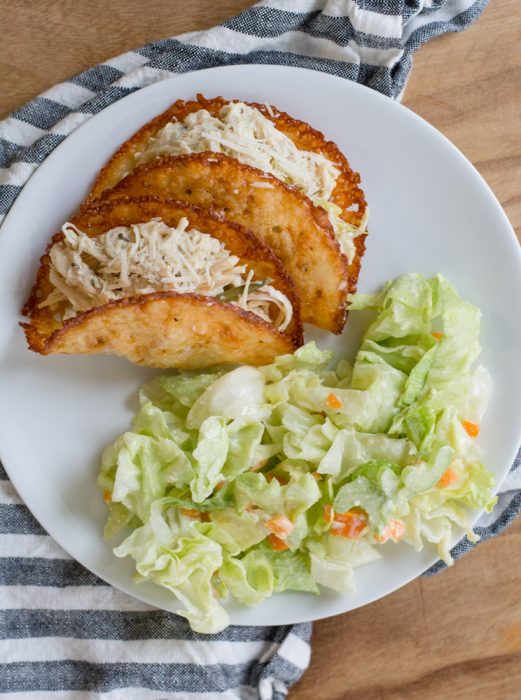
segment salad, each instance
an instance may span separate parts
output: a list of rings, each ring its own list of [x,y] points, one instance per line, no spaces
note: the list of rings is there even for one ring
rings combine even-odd
[[[425,543],[436,546],[440,557],[450,565],[453,528],[464,528],[470,540],[478,539],[471,530],[472,510],[493,508],[494,477],[482,464],[476,439],[491,390],[491,379],[485,367],[474,364],[479,354],[480,310],[462,299],[442,276],[430,279],[411,273],[387,284],[379,294],[352,296],[350,311],[371,310],[374,316],[363,337],[353,365],[343,359],[331,370],[332,354],[309,343],[291,355],[280,356],[272,365],[200,373],[184,372],[160,376],[141,389],[141,408],[130,429],[104,451],[98,482],[108,506],[107,539],[124,529],[124,539],[114,550],[116,557],[133,557],[139,581],[150,581],[169,589],[182,605],[180,612],[197,632],[216,633],[230,622],[222,603],[229,595],[249,606],[288,589],[318,594],[322,585],[344,594],[355,589],[355,568],[380,557],[384,543],[402,541],[420,551]]]

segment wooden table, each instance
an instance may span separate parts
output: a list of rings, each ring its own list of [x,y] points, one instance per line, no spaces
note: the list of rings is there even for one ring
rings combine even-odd
[[[364,608],[314,625],[312,666],[290,695],[291,700],[468,700],[519,700],[521,689],[521,519],[499,537],[478,547],[450,570],[432,579],[419,579],[390,596]],[[474,26],[460,35],[449,35],[433,41],[418,52],[403,102],[437,127],[465,153],[491,185],[517,230],[521,231],[521,138],[519,126],[521,103],[521,17],[518,0],[494,0]],[[87,3],[71,0],[2,0],[1,14],[9,29],[3,33],[0,60],[0,118],[50,86],[100,61],[159,38],[211,26],[251,4],[246,0],[192,0],[188,3],[147,0],[145,12],[141,0],[91,0]]]

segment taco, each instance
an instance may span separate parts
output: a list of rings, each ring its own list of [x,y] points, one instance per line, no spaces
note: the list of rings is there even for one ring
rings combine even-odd
[[[201,368],[223,363],[263,364],[281,353],[293,351],[303,340],[298,299],[291,281],[280,261],[250,232],[194,205],[150,197],[146,198],[123,198],[85,208],[53,237],[41,262],[34,287],[23,311],[30,321],[23,324],[30,349],[45,355],[57,353],[111,353],[125,357],[136,363],[153,367]]]
[[[344,324],[346,297],[351,290],[346,280],[350,279],[347,259],[339,251],[330,222],[322,208],[314,206],[307,197],[278,179],[227,156],[207,152],[157,159],[139,167],[103,196],[104,201],[121,195],[136,196],[147,194],[169,196],[218,211],[226,220],[238,223],[246,227],[268,246],[283,263],[294,284],[301,303],[302,320],[335,331],[340,331]],[[358,260],[350,265],[353,269]]]
[[[341,310],[331,308],[327,317],[314,308],[313,300],[303,297],[303,319],[339,333],[344,323],[347,293],[355,291],[361,261],[365,248],[367,209],[364,195],[359,185],[360,176],[351,169],[347,160],[335,144],[305,123],[297,120],[269,105],[224,100],[220,97],[208,100],[199,94],[196,101],[177,101],[165,112],[147,124],[120,147],[97,177],[87,201],[101,197],[139,166],[161,157],[200,153],[222,154],[274,177],[302,194],[326,215],[322,220],[327,222],[318,247],[332,234],[332,242],[337,258],[343,259],[343,278],[338,280],[339,261],[330,272],[331,278],[342,287],[343,299]],[[279,248],[284,246],[284,237],[292,237],[293,247],[298,243],[291,232],[281,230]],[[300,294],[305,286],[304,280],[295,275]],[[309,258],[308,265],[314,265],[317,260]]]

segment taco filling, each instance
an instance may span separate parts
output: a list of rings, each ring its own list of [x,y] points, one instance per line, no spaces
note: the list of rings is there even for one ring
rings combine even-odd
[[[342,251],[351,263],[356,253],[354,238],[366,232],[366,215],[359,228],[341,219],[342,209],[329,201],[340,173],[339,169],[322,154],[299,149],[290,138],[281,131],[257,109],[240,102],[224,104],[216,118],[205,109],[192,112],[182,121],[168,123],[153,136],[142,151],[134,155],[137,166],[161,156],[186,154],[207,151],[218,152],[237,159],[241,162],[273,175],[285,183],[296,187],[312,200],[314,204],[326,210]]]
[[[284,331],[291,322],[293,311],[290,301],[284,294],[269,284],[270,280],[254,280],[253,273],[225,248],[223,243],[210,235],[189,227],[188,218],[183,217],[173,229],[157,218],[144,223],[116,227],[101,235],[90,237],[69,221],[62,228],[63,240],[54,244],[50,250],[49,280],[54,288],[44,301],[39,304],[41,308],[65,303],[63,321],[96,307],[125,298],[159,292],[193,293],[214,297],[253,313],[275,326],[277,330]]]

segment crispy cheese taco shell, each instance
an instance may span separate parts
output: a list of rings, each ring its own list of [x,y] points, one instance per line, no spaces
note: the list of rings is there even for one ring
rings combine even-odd
[[[53,237],[41,262],[36,281],[23,312],[31,321],[22,325],[30,348],[42,354],[111,353],[125,357],[136,363],[154,367],[202,368],[222,363],[245,363],[257,365],[271,361],[276,355],[292,351],[304,341],[298,301],[292,283],[280,261],[255,236],[239,225],[224,221],[216,215],[190,204],[147,197],[134,199],[127,198],[96,204],[81,211],[71,222],[92,238],[119,226],[128,226],[158,217],[168,226],[175,227],[184,216],[188,219],[190,227],[208,233],[222,242],[231,254],[235,255],[254,272],[257,279],[272,278],[271,284],[288,297],[293,307],[293,317],[287,330],[283,333],[253,313],[212,297],[196,294],[183,294],[167,291],[121,299],[91,309],[65,321],[60,320],[66,308],[65,303],[39,309],[39,304],[54,289],[49,280],[50,247],[64,238],[61,232]]]
[[[328,217],[322,208],[314,206],[311,200],[297,190],[283,183],[279,179],[222,154],[205,152],[157,159],[139,167],[102,196],[104,201],[123,196],[160,195],[182,200],[218,211],[226,220],[241,224],[250,230],[275,253],[282,262],[293,281],[300,300],[302,320],[335,332],[341,331],[345,321],[347,294],[354,291],[360,260],[357,255],[350,266],[341,253]]]
[[[367,207],[364,194],[359,185],[361,176],[352,170],[346,158],[335,143],[326,140],[323,134],[306,123],[298,120],[272,106],[255,103],[247,103],[252,107],[256,108],[282,132],[292,140],[299,149],[319,153],[335,164],[340,173],[329,201],[340,207],[342,211],[341,217],[348,223],[358,226],[362,223]],[[149,139],[153,136],[170,121],[183,121],[189,114],[205,108],[212,116],[218,116],[221,108],[230,102],[221,97],[207,99],[202,95],[197,95],[197,99],[190,101],[178,100],[167,110],[146,124],[119,148],[100,172],[87,199],[87,202],[100,197],[136,169],[135,155],[144,149]],[[365,251],[365,234],[355,238],[356,254],[348,272],[348,291],[355,292],[362,257]],[[345,305],[341,321],[326,323],[309,317],[307,307],[304,311],[304,319],[338,333],[345,322]],[[309,260],[313,266],[317,261]]]
[[[273,122],[277,128],[291,139],[299,149],[323,154],[341,171],[330,200],[338,205],[344,212],[343,219],[357,226],[361,223],[366,207],[364,194],[359,185],[361,176],[351,169],[346,158],[334,143],[326,140],[323,134],[306,123],[298,120],[272,106],[255,103],[245,103],[260,111],[264,117]],[[189,114],[205,108],[212,116],[218,116],[222,107],[237,100],[230,101],[220,97],[208,99],[199,93],[196,100],[190,101],[178,100],[167,110],[146,124],[121,146],[100,172],[87,199],[94,199],[100,197],[104,191],[111,188],[136,168],[134,155],[143,150],[149,138],[153,136],[170,121],[183,121]]]
[[[45,338],[33,324],[23,324],[30,347],[42,354],[90,354],[109,353],[124,357],[137,364],[158,368],[199,369],[225,363],[244,363],[254,365],[270,363],[276,355],[290,352],[295,349],[291,339],[255,315],[210,297],[194,294],[178,294],[174,292],[161,292],[119,300],[93,309],[65,322],[62,327]]]

